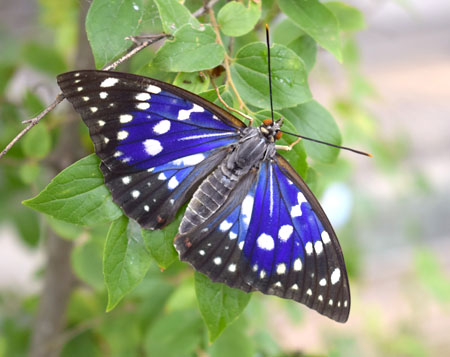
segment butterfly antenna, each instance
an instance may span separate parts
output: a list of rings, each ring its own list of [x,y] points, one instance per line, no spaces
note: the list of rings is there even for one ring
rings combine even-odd
[[[274,122],[274,114],[273,107],[272,90],[271,71],[271,67],[270,48],[269,29],[269,27],[267,23],[266,25],[266,41],[267,45],[268,61],[268,68],[269,88],[269,93],[270,101],[271,113],[272,125]]]
[[[372,154],[361,151],[347,147],[333,144],[319,140],[300,135],[282,130],[279,130],[283,133],[290,135],[310,141],[322,144],[341,149],[346,150],[362,155],[370,157],[374,157],[373,156]]]

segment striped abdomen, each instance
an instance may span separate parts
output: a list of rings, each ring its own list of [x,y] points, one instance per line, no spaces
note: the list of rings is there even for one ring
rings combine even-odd
[[[226,164],[227,160],[225,160],[203,181],[194,194],[187,208],[179,228],[179,233],[181,234],[187,232],[196,226],[207,220],[225,201],[229,195],[230,191],[234,188],[239,181],[239,177],[237,177],[224,168]]]

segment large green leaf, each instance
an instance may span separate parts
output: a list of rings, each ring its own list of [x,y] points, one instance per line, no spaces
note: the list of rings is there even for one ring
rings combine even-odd
[[[31,130],[27,134],[23,139],[21,143],[22,144],[22,148],[26,156],[35,158],[40,159],[44,158],[49,152],[51,148],[51,138],[47,128],[44,123],[39,123]]]
[[[308,35],[305,34],[288,43],[288,47],[291,49],[302,59],[305,65],[305,70],[309,73],[314,66],[316,61],[317,46],[315,41]]]
[[[317,0],[279,0],[279,5],[282,11],[304,31],[308,34],[324,48],[331,52],[340,62],[342,59],[341,46],[340,42],[338,21],[331,11]]]
[[[142,280],[150,267],[151,257],[145,246],[142,236],[140,227],[135,221],[131,221],[124,216],[113,222],[108,233],[104,249],[103,266],[103,271],[108,292],[108,298],[107,311],[112,310],[126,294],[136,287]]]
[[[187,24],[191,24],[193,28],[199,29],[201,25],[196,18],[192,16],[188,9],[184,6],[177,0],[154,0],[158,8],[164,32],[170,34],[174,34],[178,29]]]
[[[240,290],[234,289],[227,286],[225,284],[212,282],[209,278],[204,275],[199,273],[195,273],[195,288],[200,310],[203,318],[209,330],[209,340],[213,343],[226,327],[230,324],[240,315],[247,305],[250,299],[251,295]]]
[[[330,10],[331,10],[337,19],[340,27],[340,30],[345,31],[358,31],[364,29],[366,26],[363,14],[359,10],[354,7],[342,2],[335,1],[323,3]]]
[[[193,356],[201,341],[202,337],[202,322],[197,310],[176,310],[171,313],[161,316],[150,328],[145,338],[145,351],[147,356],[182,357],[189,357]]]
[[[286,108],[295,106],[311,99],[311,94],[308,86],[306,73],[303,61],[299,58],[295,52],[283,45],[273,44],[271,48],[272,89],[274,109]],[[267,48],[264,43],[256,42],[247,45],[240,49],[231,67],[232,78],[240,95],[245,102],[254,106],[265,109],[270,107],[269,92],[269,84],[267,60]]]
[[[145,12],[143,6],[142,0],[93,0],[88,12],[86,19],[86,31],[92,50],[97,68],[103,67],[123,53],[132,43],[124,38],[126,37],[140,34]]]
[[[64,170],[55,177],[45,189],[35,197],[22,203],[27,206],[49,215],[57,219],[76,224],[83,225],[93,225],[101,222],[114,220],[121,216],[122,212],[118,206],[112,202],[111,196],[108,190],[104,184],[104,180],[99,168],[99,159],[93,154],[78,161]]]
[[[209,350],[211,357],[227,357],[231,356],[250,357],[258,355],[255,350],[255,342],[248,336],[247,331],[248,327],[243,317],[241,317],[227,328],[216,340]],[[261,346],[258,344],[258,352],[261,352]]]
[[[249,0],[248,7],[244,6],[241,2],[233,1],[223,6],[220,10],[217,16],[217,20],[221,30],[226,35],[235,37],[244,35],[252,30],[258,21],[261,14],[261,4]]]
[[[218,65],[223,61],[225,53],[224,48],[220,45],[216,43],[216,35],[213,29],[210,25],[206,25],[200,29],[194,29],[191,24],[186,24],[176,31],[173,40],[167,40],[157,53],[156,57],[153,61],[153,65],[163,70],[171,72],[192,72],[212,68]]]
[[[173,240],[178,231],[178,228],[185,210],[178,213],[177,218],[170,224],[162,230],[142,230],[143,237],[146,245],[155,260],[161,268],[166,269],[177,259],[178,255],[173,244]]]
[[[337,145],[341,145],[341,136],[337,125],[333,117],[325,108],[315,101],[311,101],[295,107],[282,110],[281,114],[293,124],[297,130],[298,134],[313,138]],[[333,162],[337,157],[339,150],[329,146],[304,140],[304,144],[307,154],[313,159],[328,163]]]

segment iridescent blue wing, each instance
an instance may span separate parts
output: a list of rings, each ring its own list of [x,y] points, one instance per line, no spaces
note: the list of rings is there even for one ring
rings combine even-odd
[[[198,270],[208,275],[212,279],[246,291],[253,289],[269,294],[298,301],[339,322],[345,322],[348,317],[350,305],[350,291],[342,252],[333,229],[315,197],[297,173],[281,156],[277,155],[274,161],[264,161],[261,165],[256,181],[244,192],[233,192],[229,199],[240,203],[218,213],[207,222],[193,231],[177,237],[176,246],[182,260],[186,260]]]
[[[58,75],[58,83],[64,95],[81,115],[88,128],[97,154],[102,162],[101,168],[105,176],[105,181],[111,192],[115,202],[119,204],[128,216],[136,220],[143,226],[151,229],[160,228],[171,221],[180,207],[185,203],[202,179],[206,177],[225,156],[227,146],[232,145],[240,138],[240,130],[246,126],[236,118],[212,103],[194,94],[169,84],[148,78],[124,73],[100,71],[76,71]]]

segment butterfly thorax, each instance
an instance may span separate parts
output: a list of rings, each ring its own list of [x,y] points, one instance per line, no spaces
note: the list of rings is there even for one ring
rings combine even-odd
[[[242,178],[250,173],[251,170],[258,171],[261,163],[265,160],[270,159],[276,154],[274,141],[271,136],[261,130],[261,127],[247,127],[241,131],[241,138],[239,142],[227,148],[229,152],[221,164],[203,181],[194,194],[192,199],[189,204],[182,221],[179,230],[180,234],[189,231],[205,221],[215,213],[222,205],[239,182],[242,182]]]

